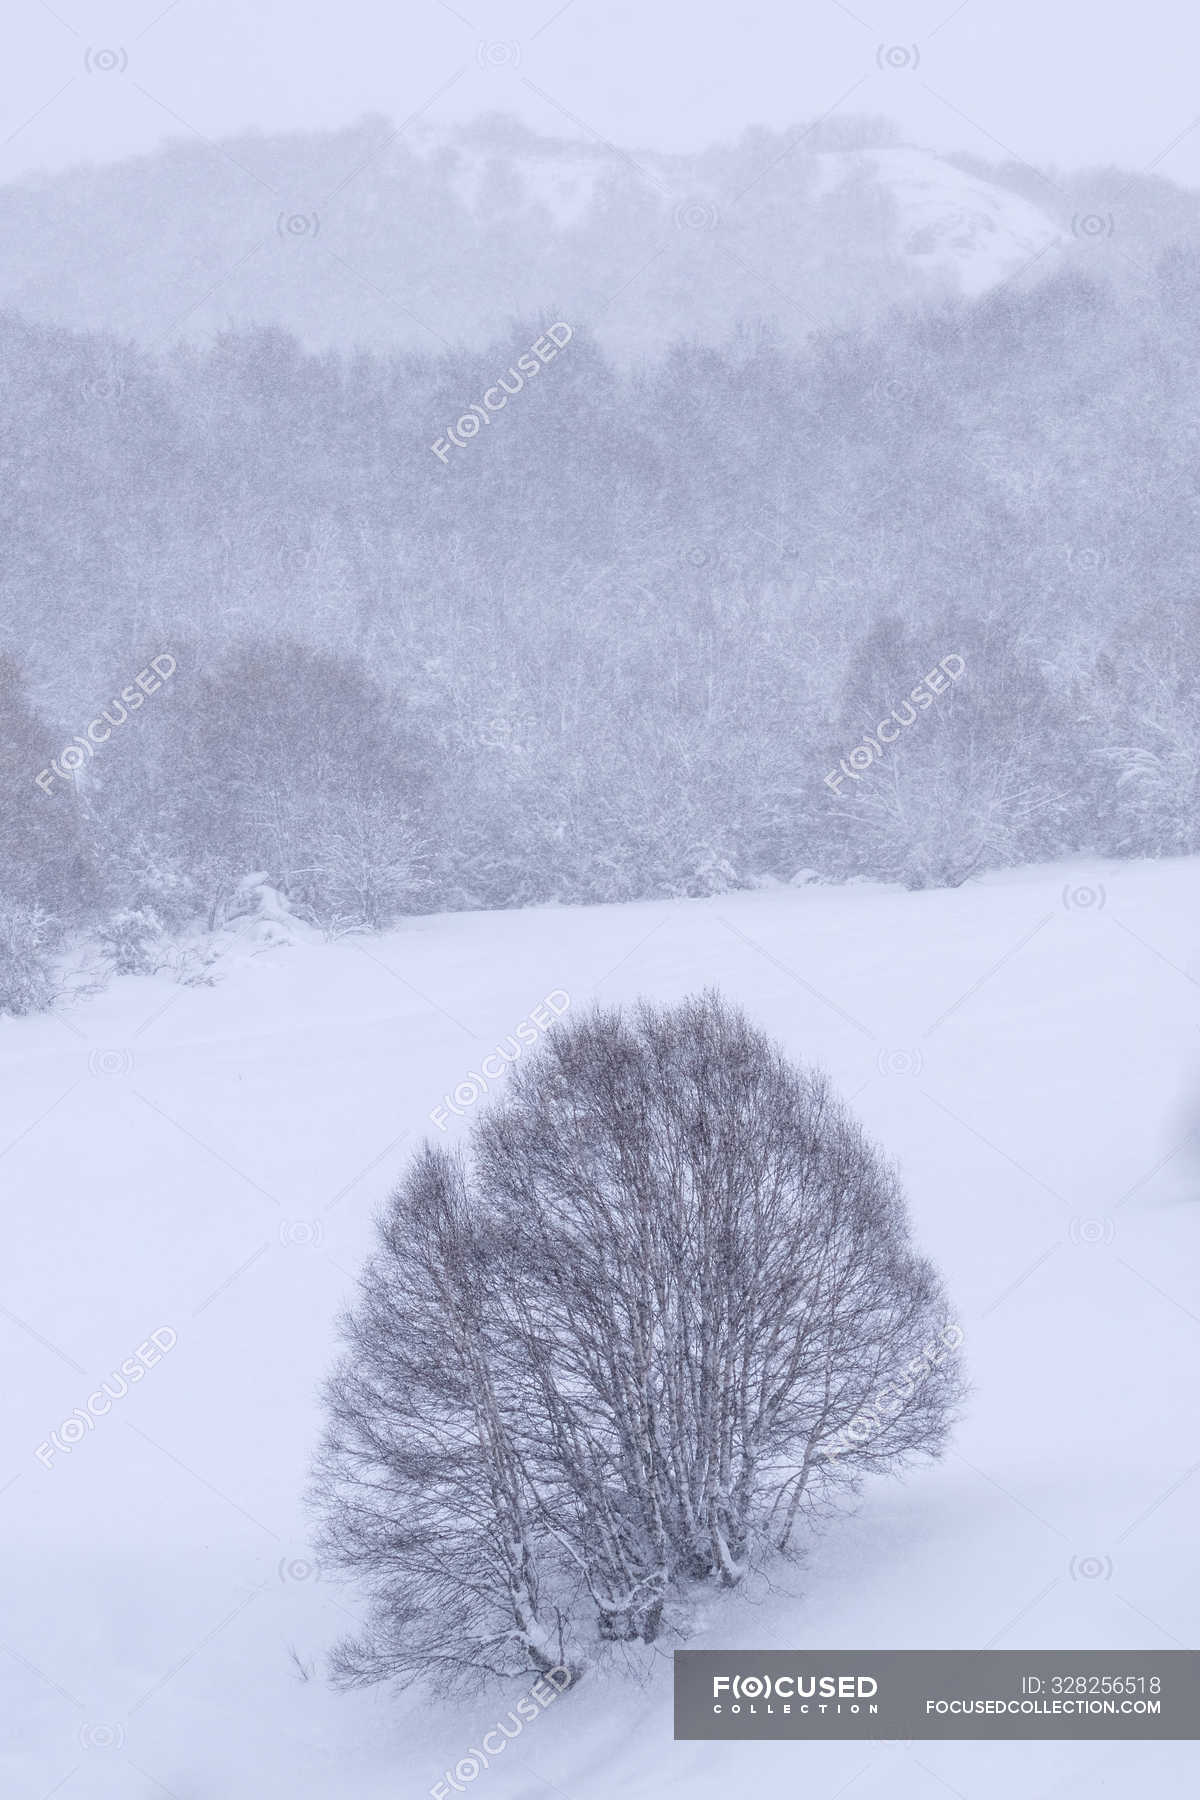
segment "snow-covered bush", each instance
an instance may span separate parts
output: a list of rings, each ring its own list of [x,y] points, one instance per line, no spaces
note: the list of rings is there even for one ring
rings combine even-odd
[[[557,1025],[539,1055],[511,1070],[504,1096],[475,1125],[469,1160],[427,1145],[393,1198],[346,1330],[349,1353],[329,1387],[331,1422],[316,1484],[328,1561],[363,1578],[373,1606],[369,1631],[340,1650],[335,1672],[346,1682],[415,1678],[430,1670],[506,1674],[584,1664],[603,1642],[653,1642],[678,1620],[696,1583],[735,1586],[757,1561],[793,1547],[801,1519],[851,1491],[861,1476],[941,1449],[961,1386],[938,1276],[912,1248],[898,1182],[817,1072],[792,1066],[744,1017],[712,994],[674,1007],[597,1012]]]
[[[415,911],[426,886],[426,858],[420,836],[390,796],[369,792],[348,797],[339,804],[328,804],[321,821],[312,830],[312,859],[306,870],[294,882],[298,899],[316,923],[332,933],[386,929],[401,913]]]
[[[20,1016],[45,1010],[54,1002],[60,992],[54,956],[60,937],[60,928],[56,920],[39,907],[20,903],[0,896],[0,1013]]]
[[[161,918],[151,908],[130,908],[114,913],[99,929],[97,935],[106,961],[116,974],[148,975],[157,972],[163,965],[168,949]]]

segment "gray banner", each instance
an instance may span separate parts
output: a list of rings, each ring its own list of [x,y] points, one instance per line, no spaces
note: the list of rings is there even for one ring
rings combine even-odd
[[[1200,1739],[1200,1652],[957,1650],[804,1651],[680,1651],[675,1654],[675,1738],[680,1739]]]

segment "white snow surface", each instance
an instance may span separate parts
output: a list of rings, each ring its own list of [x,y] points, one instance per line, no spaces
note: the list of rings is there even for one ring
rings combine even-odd
[[[247,935],[209,988],[127,978],[57,1016],[0,1023],[0,1168],[6,1224],[0,1323],[6,1372],[0,1454],[0,1540],[6,1608],[0,1629],[0,1791],[23,1800],[393,1800],[426,1795],[528,1684],[450,1702],[431,1694],[332,1693],[315,1666],[360,1610],[355,1594],[314,1569],[302,1492],[321,1417],[317,1396],[377,1211],[442,1099],[551,989],[587,1001],[672,1000],[715,983],[797,1057],[818,1060],[904,1174],[917,1239],[945,1272],[975,1390],[949,1456],[901,1480],[869,1483],[859,1504],[810,1544],[806,1565],[755,1579],[732,1603],[713,1600],[691,1647],[1029,1647],[1125,1650],[1193,1644],[1200,1587],[1194,1544],[1200,1473],[1196,1370],[1200,1335],[1200,1173],[1194,1153],[1200,1076],[1200,860],[1156,864],[1068,864],[994,875],[956,891],[913,893],[871,885],[778,888],[706,900],[415,918],[385,937],[326,943],[298,929],[290,946]],[[466,1790],[482,1800],[657,1800],[661,1794],[909,1800],[1175,1796],[1194,1791],[1200,1756],[1192,1743],[674,1744],[669,1644],[637,1683],[615,1671],[593,1676],[540,1717]],[[43,1464],[35,1453],[111,1371],[163,1326],[179,1341],[74,1447]]]
[[[819,159],[823,192],[832,193],[853,178],[873,180],[891,196],[896,208],[895,252],[921,268],[948,276],[963,294],[973,299],[1033,262],[1062,236],[1052,219],[1019,194],[967,172],[928,151],[911,145],[856,152],[825,152]]]

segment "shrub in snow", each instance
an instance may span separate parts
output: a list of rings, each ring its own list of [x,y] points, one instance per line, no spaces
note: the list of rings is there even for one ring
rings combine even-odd
[[[37,784],[36,777],[62,749],[63,736],[46,726],[32,708],[23,672],[11,657],[0,651],[0,870],[8,900],[32,909],[47,908],[66,925],[95,914],[95,865],[82,838],[78,795],[72,783],[56,782],[53,796]]]
[[[20,1016],[41,1011],[52,1005],[60,990],[53,956],[61,933],[57,922],[40,908],[0,897],[0,1013]]]
[[[167,951],[161,919],[152,908],[125,909],[114,914],[99,930],[97,934],[105,957],[115,974],[152,975],[163,967]]]
[[[126,914],[150,913],[165,933],[177,934],[197,925],[215,931],[241,912],[254,909],[243,902],[240,893],[247,880],[244,870],[226,856],[205,846],[183,846],[170,830],[132,830],[123,858],[106,868],[108,911]]]
[[[758,1559],[793,1547],[801,1520],[852,1489],[863,1474],[941,1449],[961,1388],[942,1289],[931,1265],[913,1250],[897,1180],[817,1072],[794,1066],[740,1014],[713,994],[672,1007],[598,1012],[556,1025],[538,1056],[513,1068],[504,1094],[473,1128],[469,1158],[426,1146],[393,1196],[345,1330],[349,1353],[329,1385],[330,1424],[316,1482],[328,1560],[363,1579],[373,1604],[369,1631],[341,1648],[334,1671],[345,1681],[580,1666],[602,1641],[655,1641],[696,1582],[735,1586]]]
[[[313,837],[314,853],[308,867],[294,882],[302,907],[331,934],[385,929],[402,913],[413,910],[425,887],[425,857],[420,838],[391,796],[372,793],[347,797],[336,807],[331,805]]]

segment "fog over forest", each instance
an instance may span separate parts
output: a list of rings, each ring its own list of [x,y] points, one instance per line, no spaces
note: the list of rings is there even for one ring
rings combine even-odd
[[[586,317],[552,301],[461,349],[306,344],[282,324],[244,323],[169,349],[7,314],[0,328],[4,474],[4,919],[9,961],[32,964],[81,934],[100,933],[120,967],[153,966],[172,931],[222,922],[253,875],[326,930],[379,929],[406,912],[711,893],[767,882],[871,876],[915,886],[957,884],[978,871],[1070,853],[1159,856],[1197,849],[1199,641],[1191,628],[1199,496],[1192,402],[1200,357],[1200,236],[1157,245],[1149,223],[1135,258],[1080,237],[972,298],[915,292],[856,324],[797,331],[758,317],[706,342],[684,314],[654,355],[614,356]],[[175,664],[160,690],[127,692],[155,656]],[[13,972],[8,1004],[21,1008],[52,990]],[[280,291],[280,311],[303,311],[311,292],[300,279]],[[1159,220],[1192,200],[1159,182]],[[884,132],[868,123],[838,140],[877,146]]]

